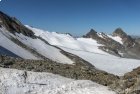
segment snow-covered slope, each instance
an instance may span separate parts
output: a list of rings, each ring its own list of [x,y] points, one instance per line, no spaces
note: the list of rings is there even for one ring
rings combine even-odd
[[[102,54],[108,54],[103,51],[99,49],[98,50],[98,46],[101,46],[101,44],[98,44],[97,41],[90,38],[74,38],[68,34],[60,34],[55,32],[51,32],[45,31],[39,29],[33,28],[29,26],[26,25],[26,27],[27,27],[32,30],[35,34],[36,35],[41,37],[46,40],[46,41],[52,45],[54,45],[60,47],[64,47],[76,50],[80,51],[78,50],[83,51],[90,52]]]
[[[67,34],[57,34],[59,33],[45,31],[38,29],[27,26],[29,29],[33,30],[36,35],[41,37],[47,41],[51,44],[59,47],[64,50],[68,52],[76,55],[80,57],[94,65],[96,67],[100,69],[113,74],[118,75],[120,76],[125,74],[126,73],[131,71],[135,68],[139,66],[140,66],[140,60],[130,59],[117,57],[109,54],[99,49],[98,46],[101,46],[101,44],[98,44],[96,40],[89,38],[74,38],[71,36]],[[117,41],[122,44],[121,38],[117,37],[109,36],[110,37],[116,41]]]
[[[133,69],[138,67],[139,65],[140,67],[140,60],[130,59],[117,57],[112,55],[107,55],[94,53],[82,51],[79,51],[67,48],[62,47],[60,47],[64,50],[71,53],[76,55],[80,57],[89,62],[97,68],[105,71],[109,73],[116,74],[114,75],[122,76],[126,73],[132,71]]]
[[[60,50],[52,46],[37,38],[38,39],[33,39],[29,37],[27,37],[21,34],[16,33],[16,38],[23,43],[29,47],[32,48],[39,53],[47,58],[51,59],[51,60],[66,64],[73,64],[74,62],[60,52]]]
[[[11,34],[7,31],[5,30],[7,29],[1,28],[0,29],[0,46],[10,51],[20,57],[27,59],[39,59],[32,54],[23,48],[19,46],[10,40],[9,38],[11,38],[10,35]]]
[[[45,73],[27,72],[14,69],[8,69],[0,68],[0,94],[116,94],[115,92],[111,91],[106,87],[90,81],[86,80],[76,80],[70,79],[56,75],[49,73]]]
[[[10,38],[13,38],[18,40],[24,44],[25,45],[29,47],[45,57],[50,59],[54,61],[56,61],[60,63],[73,64],[74,62],[60,52],[60,50],[55,47],[52,46],[46,43],[40,39],[36,38],[38,39],[34,39],[24,35],[21,32],[20,34],[16,33],[14,34],[16,35],[14,35],[6,30],[7,29],[1,28],[0,29],[0,46],[1,46],[12,52],[18,56],[23,58],[26,59],[40,59],[39,57],[33,56],[35,55],[29,52],[31,51],[24,49],[26,48],[21,48],[23,47],[16,44],[12,41],[11,40]]]

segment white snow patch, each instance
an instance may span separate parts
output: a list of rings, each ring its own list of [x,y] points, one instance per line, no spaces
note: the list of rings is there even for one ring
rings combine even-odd
[[[123,44],[122,39],[122,38],[118,36],[113,36],[109,35],[107,36],[118,42],[121,44]]]
[[[98,36],[102,38],[104,38],[102,35],[102,33],[97,33]]]
[[[24,75],[25,75],[25,71],[18,70],[14,69],[8,69],[0,68],[0,93],[3,94],[116,94],[116,93],[110,90],[106,87],[90,81],[88,80],[75,80],[67,78],[57,75],[56,75],[49,73],[27,72],[27,74],[26,81]]]

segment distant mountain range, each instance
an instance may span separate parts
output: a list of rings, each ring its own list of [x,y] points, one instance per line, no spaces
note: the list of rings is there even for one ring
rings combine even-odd
[[[54,57],[56,61],[61,61],[62,57],[68,60],[61,52],[60,54],[60,47],[59,49],[51,45],[59,46],[57,47],[61,46],[74,49],[89,51],[90,50],[86,49],[88,47],[82,47],[82,44],[79,43],[75,44],[79,38],[76,39],[69,34],[62,34],[54,32],[50,33],[51,32],[45,32],[45,31],[30,27],[31,26],[25,26],[19,21],[14,17],[11,17],[7,15],[2,12],[0,12],[0,20],[1,34],[1,39],[5,40],[6,41],[1,44],[2,47],[20,57],[26,59],[40,59],[47,58],[54,59]],[[133,58],[140,59],[140,46],[135,39],[129,36],[120,28],[119,28],[115,30],[112,35],[109,35],[102,32],[103,33],[97,33],[95,30],[91,29],[87,34],[80,38],[85,42],[85,38],[86,39],[92,38],[95,42],[96,41],[99,46],[97,46],[97,47],[105,53],[107,53],[122,57]],[[56,52],[54,55],[50,55],[49,53],[50,53],[55,50],[56,50]],[[4,54],[9,55],[7,52],[6,54],[7,50]],[[56,54],[57,52],[58,56],[56,56]],[[10,45],[5,45],[8,44]],[[72,47],[70,46],[73,45]],[[51,50],[46,50],[49,49]]]

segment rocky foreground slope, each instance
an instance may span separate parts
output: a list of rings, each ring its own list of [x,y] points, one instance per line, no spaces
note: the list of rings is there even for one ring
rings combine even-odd
[[[140,38],[136,38],[136,40],[140,45]]]
[[[24,60],[19,58],[15,58],[6,56],[1,56],[1,61],[0,66],[3,67],[3,68],[0,68],[0,70],[2,73],[2,75],[0,77],[0,83],[1,87],[0,90],[3,92],[7,92],[3,94],[11,94],[10,92],[12,88],[20,89],[12,92],[21,92],[16,94],[22,94],[21,93],[25,94],[25,92],[28,94],[32,94],[32,92],[36,92],[38,94],[44,94],[46,93],[39,93],[42,92],[49,92],[47,93],[45,94],[59,94],[57,93],[59,92],[53,89],[52,91],[48,90],[49,91],[44,90],[45,87],[46,89],[48,84],[44,84],[44,79],[45,81],[47,80],[48,82],[48,79],[46,79],[48,71],[50,73],[51,73],[63,76],[68,78],[75,79],[75,81],[80,80],[89,80],[97,83],[104,86],[108,86],[110,89],[114,91],[114,93],[112,93],[108,92],[107,94],[139,94],[140,88],[139,89],[140,84],[140,80],[139,73],[140,68],[135,69],[131,72],[127,73],[123,76],[116,76],[103,71],[96,69],[94,66],[90,67],[87,62],[77,57],[76,62],[76,64],[72,65],[67,64],[63,64],[48,60],[43,61],[41,60],[35,61],[37,60]],[[79,91],[73,91],[73,89],[71,91],[71,88],[74,88],[72,85],[71,87],[70,90],[64,92],[64,91],[59,91],[61,92],[60,94],[66,93],[67,94],[67,92],[72,92],[75,94],[86,94],[85,91],[82,93],[78,93],[83,91],[79,90]],[[93,92],[92,90],[86,91],[90,94],[102,94],[102,93],[106,94],[105,90],[101,90],[101,92],[97,90],[97,91],[93,89]],[[33,79],[33,83],[31,79],[29,83],[21,82],[20,80],[24,80],[27,79],[26,81],[28,82],[28,77]],[[84,89],[89,87],[87,86],[83,87],[84,84],[83,83],[80,85],[80,89],[81,87]],[[11,69],[14,69],[25,70],[23,71],[13,70]],[[7,81],[9,81],[9,78],[13,83],[12,83]],[[27,89],[25,89],[29,86],[31,88]],[[26,72],[29,71],[34,71],[34,73],[32,72]],[[40,75],[46,75],[46,77],[42,76]],[[12,80],[11,76],[15,78]],[[41,87],[41,89],[36,88],[38,87]],[[69,54],[69,57],[71,57],[71,54]],[[13,84],[14,83],[18,83],[16,84],[13,85]],[[10,76],[5,76],[5,75],[9,75]],[[86,84],[87,84],[89,85],[87,81]],[[92,88],[92,85],[89,86]],[[6,69],[2,69],[4,68],[8,68]],[[36,79],[36,75],[38,75],[37,77]],[[5,79],[2,77],[6,77]],[[15,80],[15,79],[19,79],[19,80]],[[9,72],[10,74],[10,75],[8,74]],[[62,80],[61,78],[60,82]],[[101,88],[99,87],[98,87],[99,89]],[[66,89],[67,90],[66,87],[64,90]],[[12,93],[13,94],[15,94],[16,93]],[[14,71],[16,72],[11,72]],[[35,78],[35,82],[34,80]],[[43,79],[43,83],[42,81]]]

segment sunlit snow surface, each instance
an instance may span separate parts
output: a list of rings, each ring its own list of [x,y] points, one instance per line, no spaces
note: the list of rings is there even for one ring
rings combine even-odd
[[[27,26],[30,29],[34,31],[36,35],[41,37],[50,43],[50,44],[55,45],[66,51],[76,55],[80,57],[89,62],[99,69],[103,70],[110,73],[121,76],[128,72],[132,71],[133,69],[138,67],[139,65],[140,67],[140,60],[130,59],[125,58],[121,58],[114,56],[102,51],[103,50],[98,49],[98,46],[101,46],[101,44],[98,44],[97,41],[89,38],[74,38],[68,34],[57,34],[59,33],[45,31],[38,29]],[[112,38],[122,44],[121,39],[122,38],[109,36]]]
[[[122,38],[118,36],[113,36],[109,35],[107,36],[118,42],[121,44],[123,44],[122,39]]]
[[[25,72],[20,70],[12,69],[8,69],[0,68],[0,94],[115,94],[115,92],[111,91],[106,87],[90,81],[86,80],[74,80],[57,75],[56,75],[49,73],[43,73],[31,72],[27,72],[27,76],[25,80]]]
[[[17,39],[31,48],[32,48],[42,55],[54,61],[56,61],[60,63],[69,64],[73,64],[74,62],[60,52],[60,50],[55,47],[52,46],[47,44],[41,40],[39,39],[33,39],[25,36],[21,34],[17,34],[16,32],[16,36],[19,36],[15,38],[17,38]]]
[[[20,57],[24,58],[25,59],[41,59],[37,57],[36,57],[29,51],[19,46],[13,42],[12,42],[10,38],[13,38],[18,40],[24,44],[32,49],[33,49],[39,53],[40,54],[47,58],[52,59],[50,60],[56,61],[60,63],[69,64],[73,64],[74,62],[60,52],[60,50],[55,47],[54,47],[50,45],[49,45],[41,40],[37,38],[38,39],[33,39],[29,37],[25,36],[22,34],[15,33],[15,35],[12,34],[3,28],[0,28],[0,46],[1,46],[12,52]]]
[[[121,76],[128,72],[132,71],[133,69],[138,67],[139,65],[140,67],[140,60],[131,59],[121,58],[110,55],[105,55],[101,54],[93,53],[83,51],[79,51],[68,49],[70,48],[65,48],[61,47],[62,49],[66,51],[74,54],[86,60],[92,64],[97,68],[105,71],[109,73],[115,74],[116,75]]]
[[[64,47],[76,50],[80,51],[78,50],[84,51],[97,53],[104,54],[108,54],[103,51],[97,48],[99,47],[97,46],[101,46],[101,44],[98,44],[97,41],[94,40],[90,38],[74,38],[68,34],[59,34],[55,32],[51,32],[40,30],[41,29],[32,28],[28,26],[27,26],[28,28],[34,31],[35,35],[39,36],[41,37],[47,41],[52,45],[58,46],[60,47]]]

